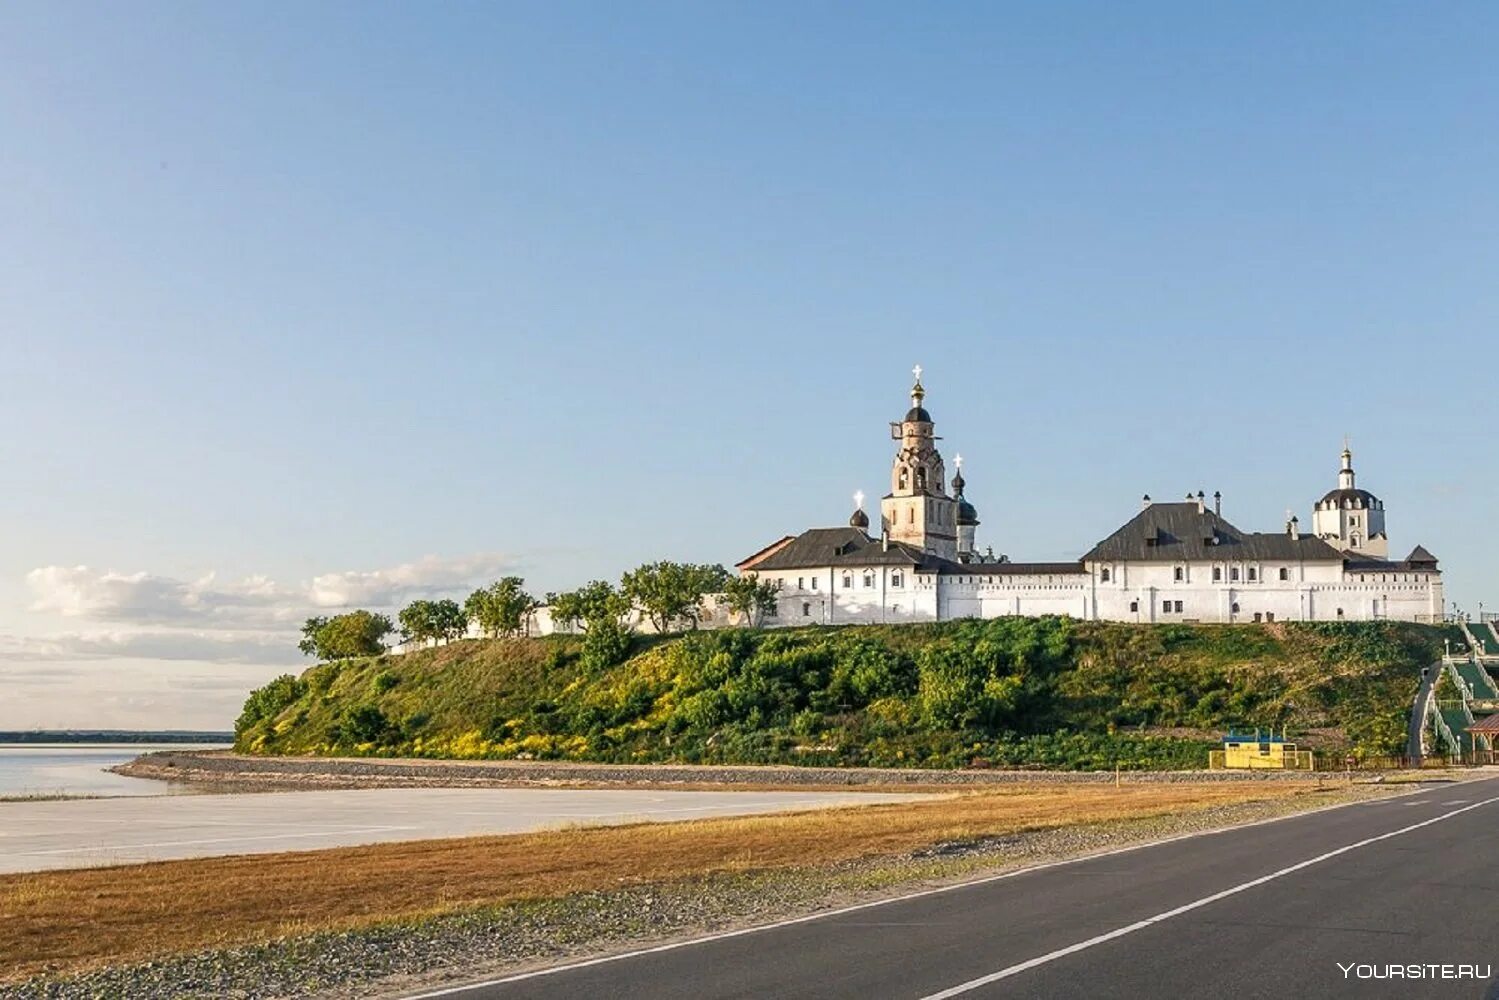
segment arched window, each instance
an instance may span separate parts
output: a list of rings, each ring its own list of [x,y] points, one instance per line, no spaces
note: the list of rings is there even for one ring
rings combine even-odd
[[[1336,609],[1336,616],[1338,620],[1342,620],[1344,617],[1344,609],[1340,607]]]
[[[1213,582],[1221,582],[1222,578],[1222,567],[1214,566],[1212,572],[1212,576]]]
[[[903,574],[898,571],[891,574],[891,583],[892,587],[901,587],[903,584]]]
[[[1351,536],[1350,540],[1352,547],[1358,547],[1360,544],[1360,536],[1356,533]]]
[[[1283,581],[1288,581],[1290,578],[1290,572],[1289,568],[1283,567],[1279,571],[1279,579]]]
[[[898,481],[899,485],[899,489],[904,490],[908,489],[909,485],[909,470],[903,467],[900,471]]]
[[[805,617],[810,617],[811,611],[811,606],[810,602],[802,602],[802,615]]]
[[[1230,580],[1234,582],[1238,581],[1240,577],[1239,567],[1232,567],[1230,570]]]
[[[1106,583],[1111,581],[1111,571],[1109,567],[1103,567],[1100,572],[1100,581]]]
[[[853,585],[853,578],[851,573],[844,573],[842,579],[842,584],[845,589],[851,589]]]
[[[916,477],[917,487],[919,491],[925,491],[927,484],[927,471],[923,466],[917,469]]]
[[[1233,602],[1231,605],[1231,613],[1236,614],[1240,613],[1240,604],[1237,602]]]
[[[875,578],[873,572],[866,571],[863,575],[863,586],[866,588],[873,588]]]
[[[1257,582],[1257,569],[1251,566],[1247,571],[1247,578],[1249,582]]]

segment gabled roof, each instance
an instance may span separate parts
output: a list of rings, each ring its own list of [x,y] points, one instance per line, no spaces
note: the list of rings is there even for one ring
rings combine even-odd
[[[1280,560],[1341,562],[1344,557],[1339,551],[1320,539],[1307,534],[1294,538],[1285,533],[1254,533],[1242,531],[1213,512],[1193,502],[1152,503],[1084,556],[1083,562],[1151,561]]]
[[[1436,564],[1438,561],[1434,555],[1427,550],[1424,546],[1418,544],[1407,557],[1405,561],[1408,564],[1427,563]]]
[[[737,568],[756,572],[838,566],[897,565],[934,568],[937,561],[913,546],[893,541],[887,545],[852,527],[812,529],[774,544],[738,564]]]
[[[1438,559],[1422,546],[1418,545],[1405,560],[1395,561],[1380,559],[1349,559],[1344,565],[1349,572],[1392,572],[1405,571],[1438,572]]]
[[[1499,734],[1499,714],[1491,714],[1477,721],[1472,725],[1466,728],[1469,733],[1493,734]]]

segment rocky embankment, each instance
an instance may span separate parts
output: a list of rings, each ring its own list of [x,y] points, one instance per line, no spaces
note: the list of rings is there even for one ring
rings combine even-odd
[[[129,776],[220,785],[238,789],[475,786],[515,787],[582,786],[726,786],[745,787],[828,786],[850,787],[929,786],[978,786],[1042,782],[1053,784],[1298,780],[1308,780],[1307,772],[1244,771],[1100,772],[976,769],[825,768],[739,765],[601,764],[552,761],[281,757],[245,755],[222,751],[162,751],[146,754],[113,770]],[[1340,774],[1321,774],[1321,778],[1339,778]]]

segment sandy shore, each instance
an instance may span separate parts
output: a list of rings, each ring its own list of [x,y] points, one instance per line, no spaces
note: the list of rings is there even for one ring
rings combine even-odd
[[[802,768],[787,766],[637,765],[539,761],[490,761],[363,758],[262,757],[222,751],[163,751],[144,755],[114,769],[119,774],[173,781],[203,783],[238,791],[262,789],[404,787],[609,787],[630,786],[767,789],[814,786],[875,789],[896,786],[912,788],[978,786],[1023,783],[1073,784],[1233,781],[1319,780],[1336,783],[1348,779],[1343,773],[1208,771],[1158,772],[1096,772],[850,768]]]

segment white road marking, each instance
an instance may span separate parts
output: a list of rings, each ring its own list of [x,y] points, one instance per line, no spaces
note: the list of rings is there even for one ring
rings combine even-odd
[[[1358,841],[1169,910],[1034,958],[921,998],[921,1000],[944,1000],[961,995],[1067,956],[1122,937],[1302,870],[1352,851],[1433,825],[1474,809],[1499,801],[1499,796],[1477,802],[1438,816],[1386,833]]]
[[[1459,805],[1469,802],[1467,799],[1456,799],[1447,801],[1441,804],[1446,806]]]
[[[492,979],[468,983],[405,996],[402,1000],[430,1000],[462,993],[680,949],[802,924],[912,900],[976,887],[1048,869],[1076,864],[1202,837],[1240,831],[1336,810],[1370,804],[1366,801],[1337,804],[1224,828],[1186,833],[1162,839],[1034,865],[972,880],[796,917],[747,928],[710,934],[694,938]],[[1391,799],[1419,793],[1425,790],[1413,789],[1392,794]]]

